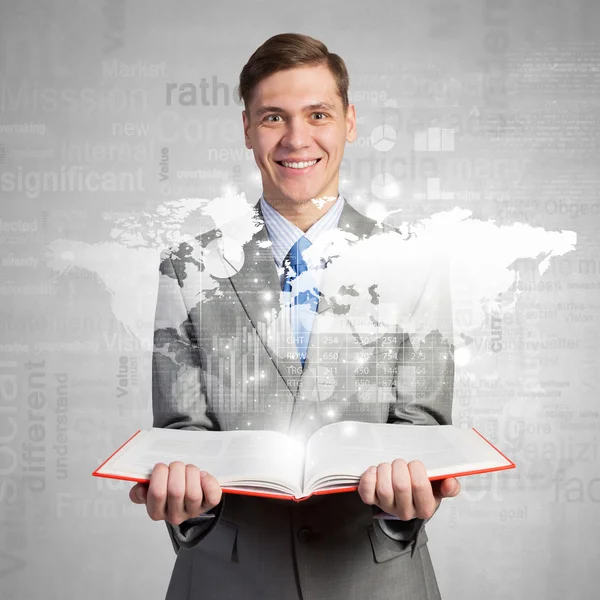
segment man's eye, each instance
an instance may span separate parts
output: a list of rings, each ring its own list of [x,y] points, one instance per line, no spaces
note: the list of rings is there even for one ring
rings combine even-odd
[[[324,117],[328,116],[324,113],[320,112],[315,112],[317,113],[313,113],[313,115],[322,115]],[[317,120],[321,120],[323,119],[319,119]]]
[[[268,121],[272,118],[280,118],[280,115],[269,115],[264,119]]]

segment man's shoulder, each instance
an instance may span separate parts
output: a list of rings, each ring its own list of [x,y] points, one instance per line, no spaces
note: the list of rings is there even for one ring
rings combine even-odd
[[[160,254],[160,272],[183,281],[190,272],[201,274],[207,267],[212,275],[220,278],[229,276],[229,269],[222,262],[243,255],[245,246],[253,240],[261,240],[261,232],[265,225],[257,205],[250,206],[245,210],[229,219],[226,215],[219,215],[219,224],[202,233],[170,245],[163,248]]]
[[[203,250],[212,240],[217,239],[222,236],[218,227],[197,236],[184,239],[166,246],[161,249],[161,260],[169,259],[174,260],[195,257],[200,258]]]
[[[189,257],[200,259],[204,250],[214,241],[226,239],[239,241],[241,245],[249,241],[264,224],[258,206],[259,205],[250,206],[244,214],[231,217],[233,218],[222,217],[220,224],[216,224],[210,229],[197,235],[164,247],[161,252],[161,259],[181,259]]]

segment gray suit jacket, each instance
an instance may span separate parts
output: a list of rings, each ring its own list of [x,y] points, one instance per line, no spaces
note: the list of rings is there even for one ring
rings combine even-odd
[[[379,296],[376,287],[358,291],[351,282],[320,300],[303,369],[293,339],[283,319],[277,319],[280,309],[280,282],[258,204],[255,206],[251,237],[235,255],[235,243],[223,239],[217,229],[162,254],[153,353],[153,426],[200,430],[271,429],[305,439],[328,422],[351,420],[404,425],[451,424],[454,365],[452,344],[435,329],[413,348],[411,333],[396,324],[383,330],[377,321]],[[191,519],[177,527],[166,523],[177,557],[167,596],[168,600],[197,598],[299,599],[431,599],[440,597],[427,546],[424,520],[382,522],[372,517],[379,510],[363,503],[356,492],[313,497],[300,503],[224,493],[221,503],[210,511],[216,517]],[[425,321],[451,322],[446,270],[436,265],[424,271],[397,301],[399,311],[426,317]],[[359,214],[346,202],[338,227],[351,237],[348,247],[392,230]],[[248,218],[229,225],[228,232],[248,231]],[[367,304],[355,303],[357,295],[364,294]],[[364,256],[363,268],[378,257]],[[328,269],[324,271],[322,290],[327,287]]]

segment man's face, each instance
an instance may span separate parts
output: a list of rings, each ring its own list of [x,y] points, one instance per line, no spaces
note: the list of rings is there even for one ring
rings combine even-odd
[[[261,81],[254,89],[252,100],[247,110],[242,112],[246,147],[253,150],[256,162],[261,172],[264,196],[274,207],[299,205],[324,196],[338,197],[339,170],[346,141],[351,142],[356,138],[356,123],[354,105],[349,105],[347,115],[344,115],[342,99],[338,94],[334,77],[325,66],[315,66],[290,69],[275,73]],[[296,164],[288,164],[318,160],[318,163],[301,168]]]

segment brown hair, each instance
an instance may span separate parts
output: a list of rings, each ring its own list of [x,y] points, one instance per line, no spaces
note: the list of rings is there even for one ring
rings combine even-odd
[[[322,65],[327,67],[335,79],[338,93],[342,100],[345,115],[349,104],[348,96],[349,78],[346,66],[342,58],[336,54],[329,52],[325,44],[318,40],[306,35],[291,33],[285,33],[273,36],[256,49],[240,73],[238,95],[247,109],[251,101],[254,89],[260,81],[276,72],[298,67]]]

